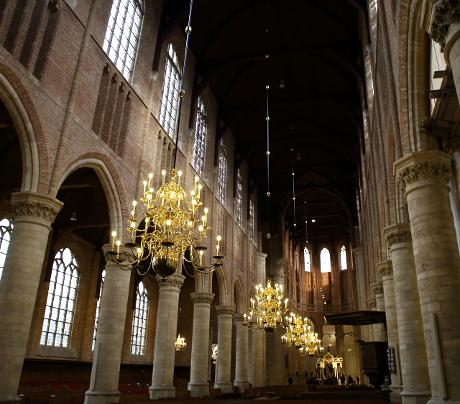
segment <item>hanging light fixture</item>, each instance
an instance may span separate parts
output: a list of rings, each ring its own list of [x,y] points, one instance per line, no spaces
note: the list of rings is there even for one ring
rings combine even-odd
[[[318,336],[318,333],[314,332],[313,324],[307,324],[305,332],[302,337],[301,346],[298,350],[303,354],[313,356],[318,353],[325,349],[321,346],[321,340]]]
[[[244,314],[244,325],[254,324],[254,323],[264,327],[265,331],[273,331],[282,321],[284,315],[288,310],[288,298],[284,299],[282,285],[275,284],[273,288],[271,282],[269,279],[266,286],[264,287],[260,284],[255,286],[255,296],[249,300],[251,305],[249,315]]]
[[[176,352],[184,351],[187,345],[185,341],[185,338],[180,336],[180,334],[179,333],[175,342],[175,348]]]
[[[293,346],[299,349],[303,346],[303,337],[306,331],[307,323],[307,318],[303,319],[300,315],[297,315],[291,312],[289,316],[286,316],[286,330],[285,334],[281,336],[282,343],[288,346]]]
[[[133,258],[131,264],[137,267],[139,274],[143,266],[139,265],[143,262],[148,262],[147,269],[141,274],[144,275],[151,268],[161,276],[168,276],[175,272],[180,258],[189,263],[198,271],[211,271],[221,266],[224,257],[220,254],[220,248],[221,236],[217,236],[215,253],[209,266],[204,264],[204,253],[207,248],[203,245],[210,229],[208,222],[208,208],[204,207],[202,201],[203,187],[196,175],[192,186],[188,193],[184,189],[181,184],[182,171],[176,170],[177,146],[179,131],[182,101],[185,93],[184,88],[189,42],[191,31],[191,21],[193,0],[191,0],[187,25],[185,30],[186,34],[185,46],[175,127],[173,159],[173,167],[169,179],[166,179],[166,170],[162,170],[162,184],[156,191],[152,185],[153,173],[148,174],[148,180],[143,181],[143,193],[141,198],[132,202],[133,207],[129,220],[130,225],[128,229],[131,235],[131,241],[125,245],[131,248]],[[112,230],[112,252],[115,257],[115,261],[120,262],[120,251],[121,241],[117,239],[117,233]],[[139,217],[135,214],[140,210]]]

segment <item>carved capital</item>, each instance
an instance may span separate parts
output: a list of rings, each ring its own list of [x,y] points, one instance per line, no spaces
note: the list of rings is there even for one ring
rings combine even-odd
[[[460,2],[457,0],[434,0],[432,5],[430,26],[429,29],[429,33],[432,39],[440,44],[442,49],[444,49],[446,42],[446,38],[449,26],[452,24],[460,21]]]
[[[29,217],[41,219],[49,224],[51,224],[63,206],[62,202],[54,198],[41,194],[30,192],[19,192],[17,193],[13,193],[11,197],[11,201],[16,219],[23,217]]]
[[[387,276],[392,276],[393,274],[392,262],[388,260],[377,264],[376,268],[378,273],[380,273],[382,277]]]
[[[375,296],[381,294],[383,294],[383,286],[381,281],[377,282],[375,282],[371,284],[371,288],[374,295]]]
[[[177,289],[179,292],[181,288],[185,279],[186,278],[182,275],[178,274],[174,274],[167,277],[162,277],[158,275],[156,277],[160,289],[164,288],[168,288]]]
[[[405,223],[401,223],[393,226],[388,227],[384,229],[384,235],[387,245],[389,250],[395,244],[402,243],[411,242],[411,235],[410,228],[409,224]]]
[[[374,296],[373,298],[369,298],[368,301],[368,305],[371,310],[375,310],[376,308],[376,300]]]
[[[213,300],[215,295],[212,293],[195,292],[190,294],[192,300],[194,304],[200,303],[203,304],[211,304]]]
[[[233,315],[233,314],[235,311],[235,307],[233,306],[217,306],[216,309],[217,314],[220,315]]]
[[[429,151],[425,152],[421,152],[413,153],[395,162],[395,167],[397,174],[398,182],[404,192],[407,186],[423,180],[433,179],[438,180],[447,184],[450,175],[451,167],[451,158],[445,153],[438,151]]]
[[[110,244],[105,244],[102,248],[107,265],[106,269],[110,268],[117,268],[126,270],[130,270],[132,267],[133,257],[132,250],[129,248],[124,246],[120,246],[118,255],[115,253]]]

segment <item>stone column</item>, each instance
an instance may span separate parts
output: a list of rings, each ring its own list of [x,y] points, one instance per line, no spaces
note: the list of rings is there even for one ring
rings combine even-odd
[[[238,313],[234,316],[235,325],[236,329],[236,341],[235,364],[235,373],[234,386],[236,386],[242,391],[246,390],[249,386],[248,377],[248,328],[243,325],[243,318],[242,314]]]
[[[265,386],[265,375],[266,371],[265,364],[265,332],[264,328],[256,327],[254,331],[254,345],[255,343],[254,351],[254,387],[261,387]]]
[[[430,388],[425,343],[419,297],[409,224],[398,224],[384,229],[384,235],[390,252],[394,281],[395,301],[397,313],[399,344],[401,363],[401,372],[403,387],[401,393],[403,404],[425,404],[430,396]]]
[[[460,374],[460,279],[459,275],[460,261],[448,192],[447,183],[450,175],[451,157],[441,151],[427,151],[410,154],[394,163],[399,183],[405,191],[408,207],[417,279],[427,352],[432,398],[429,403],[451,402],[460,403],[460,384],[457,379]]]
[[[175,344],[177,328],[178,311],[179,293],[185,277],[177,273],[165,278],[157,277],[159,285],[159,299],[157,313],[157,320],[153,363],[152,384],[150,389],[150,399],[171,398],[175,398],[175,389],[173,384],[175,355]]]
[[[384,312],[385,308],[383,290],[382,282],[381,281],[371,284],[372,291],[375,297],[375,303],[374,310]],[[373,324],[373,333],[374,341],[386,341],[385,327],[384,324]]]
[[[382,283],[384,294],[384,300],[386,319],[386,324],[388,345],[389,349],[392,349],[394,353],[395,365],[395,372],[391,372],[391,389],[395,395],[399,395],[402,390],[400,369],[398,357],[398,343],[399,339],[396,308],[394,283],[392,266],[391,261],[385,261],[377,264],[377,270],[380,274],[382,278]]]
[[[232,318],[235,310],[233,306],[217,306],[216,309],[218,317],[218,350],[216,364],[216,370],[214,387],[221,389],[222,393],[228,393],[233,391],[231,379],[231,360],[232,338]]]
[[[63,205],[59,200],[40,194],[29,192],[12,193],[11,201],[15,215],[13,232],[7,255],[0,285],[0,401],[15,401],[17,397],[17,392],[29,335],[36,297],[43,265],[51,224]]]
[[[195,292],[190,295],[194,304],[192,344],[191,357],[190,381],[188,385],[188,389],[192,397],[204,397],[210,395],[208,377],[209,355],[210,306],[214,297],[214,293],[205,293]]]
[[[90,384],[89,390],[85,394],[85,404],[108,404],[119,401],[119,393],[118,389],[121,359],[128,301],[131,272],[129,261],[133,258],[130,249],[125,248],[120,252],[119,259],[123,264],[117,264],[110,253],[111,245],[105,245],[103,249],[106,261],[106,275],[101,299],[100,314],[97,330]]]
[[[432,39],[440,44],[444,51],[446,62],[450,66],[455,85],[458,99],[460,103],[460,20],[460,4],[458,0],[432,0],[431,18],[430,25],[428,30]]]
[[[256,371],[255,368],[256,364],[255,359],[255,348],[256,342],[255,335],[255,331],[257,327],[256,323],[251,323],[248,327],[248,380],[251,386],[255,388],[255,375]]]

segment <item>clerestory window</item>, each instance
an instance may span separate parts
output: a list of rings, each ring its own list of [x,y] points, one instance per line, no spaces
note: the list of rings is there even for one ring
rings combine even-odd
[[[195,139],[194,143],[192,160],[192,164],[195,170],[199,175],[203,174],[205,158],[206,149],[207,133],[207,117],[205,107],[203,102],[201,98],[198,98],[197,105],[195,124]]]

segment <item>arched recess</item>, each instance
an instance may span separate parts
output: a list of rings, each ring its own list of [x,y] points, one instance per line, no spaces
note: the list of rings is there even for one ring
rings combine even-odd
[[[37,192],[39,187],[40,172],[43,172],[44,161],[42,161],[42,166],[40,169],[40,160],[39,147],[37,143],[37,135],[42,133],[40,128],[35,127],[30,118],[29,113],[36,115],[31,100],[27,100],[27,104],[28,112],[20,95],[8,77],[14,73],[7,74],[3,73],[6,67],[2,66],[0,72],[0,99],[4,104],[11,118],[18,137],[20,147],[22,163],[22,174],[21,191]],[[35,121],[35,126],[39,124]]]
[[[108,207],[110,222],[110,229],[117,231],[117,234],[123,234],[123,211],[126,210],[126,201],[123,190],[119,189],[121,185],[117,187],[114,178],[106,164],[100,159],[90,157],[86,158],[85,157],[74,160],[65,171],[56,188],[51,190],[51,196],[56,197],[59,189],[68,176],[79,169],[84,168],[90,168],[94,170],[100,182],[104,192]]]
[[[212,280],[213,286],[212,285],[213,293],[217,287],[218,295],[218,300],[214,299],[215,305],[221,305],[223,306],[231,303],[232,300],[228,290],[227,283],[223,267],[221,266],[216,269],[213,273],[215,275]],[[217,283],[214,285],[215,281]]]
[[[241,282],[239,278],[235,280],[233,289],[234,291],[234,303],[235,309],[237,313],[243,313],[246,311],[245,308],[246,307],[245,302],[244,294]]]

